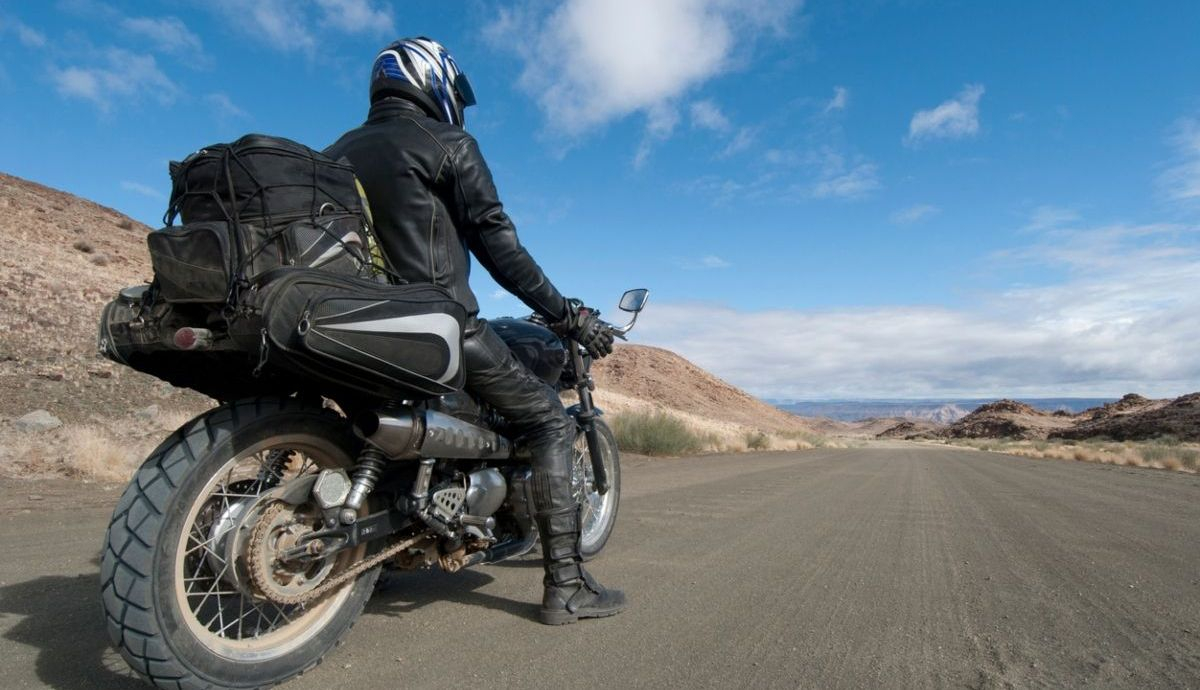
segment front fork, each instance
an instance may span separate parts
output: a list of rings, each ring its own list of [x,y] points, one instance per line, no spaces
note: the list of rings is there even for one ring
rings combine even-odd
[[[576,377],[576,389],[579,399],[578,412],[575,416],[578,425],[584,432],[592,465],[596,489],[599,494],[603,495],[607,493],[610,487],[604,463],[598,429],[595,424],[596,413],[592,396],[594,381],[584,368],[584,364],[579,344],[573,340],[569,340]]]

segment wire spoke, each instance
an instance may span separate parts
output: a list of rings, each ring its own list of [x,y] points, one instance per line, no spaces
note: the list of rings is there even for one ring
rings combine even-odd
[[[258,638],[292,624],[305,612],[304,606],[283,606],[257,598],[242,590],[244,584],[230,575],[235,572],[228,540],[253,501],[283,482],[318,472],[322,466],[317,459],[299,450],[285,447],[262,450],[231,462],[209,492],[198,500],[203,502],[187,532],[182,557],[181,601],[197,623],[217,637],[238,640]]]

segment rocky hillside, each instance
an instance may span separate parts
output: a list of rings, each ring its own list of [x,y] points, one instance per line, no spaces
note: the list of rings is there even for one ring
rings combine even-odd
[[[910,439],[927,436],[941,431],[946,426],[935,421],[903,419],[898,421],[893,425],[875,434],[875,438],[884,439]]]
[[[639,345],[618,345],[614,354],[594,364],[593,375],[597,382],[597,395],[620,408],[627,407],[630,401],[637,401],[655,409],[666,408],[692,416],[764,431],[793,431],[811,429],[802,419],[766,403],[723,381],[678,355],[665,349]]]
[[[1122,441],[1145,440],[1168,436],[1184,441],[1200,441],[1200,393],[1193,393],[1174,400],[1152,400],[1136,394],[1128,394],[1120,400],[1074,414],[1064,411],[1048,412],[1017,401],[1003,400],[981,406],[967,416],[935,435],[950,438],[1004,438],[1028,440],[1105,438]]]
[[[150,228],[108,208],[44,186],[0,173],[0,234],[6,247],[0,258],[0,296],[5,306],[0,311],[0,385],[6,393],[0,400],[0,417],[14,417],[42,407],[66,421],[86,421],[98,413],[119,414],[155,404],[199,407],[207,404],[204,398],[172,387],[94,356],[99,310],[120,288],[150,279],[151,271],[144,238]]]
[[[1135,394],[1127,395],[1119,401],[1085,412],[1071,428],[1053,432],[1051,438],[1081,439],[1096,437],[1105,437],[1120,441],[1144,440],[1164,436],[1172,436],[1180,440],[1200,441],[1200,393],[1192,393],[1173,400],[1151,400]]]

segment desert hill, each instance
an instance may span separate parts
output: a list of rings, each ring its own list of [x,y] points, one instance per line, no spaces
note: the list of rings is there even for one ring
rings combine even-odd
[[[875,438],[884,439],[909,439],[937,433],[946,426],[936,421],[912,419],[903,419],[898,421],[894,420],[895,424],[875,434]]]
[[[6,393],[0,401],[0,416],[19,416],[38,408],[48,409],[65,421],[86,421],[100,411],[107,415],[123,413],[160,403],[197,408],[208,403],[201,396],[180,390],[95,356],[98,312],[123,287],[147,281],[152,275],[144,237],[151,229],[110,208],[0,172],[0,234],[6,247],[0,259],[0,296],[6,305],[0,312],[0,385]]]
[[[1077,423],[1067,429],[1052,432],[1050,438],[1081,439],[1096,437],[1105,437],[1120,441],[1146,440],[1161,436],[1171,436],[1180,440],[1200,441],[1200,393],[1193,393],[1171,400],[1150,400],[1134,394],[1127,395],[1117,402],[1082,413]]]
[[[6,393],[0,400],[0,472],[30,473],[48,465],[53,469],[67,454],[93,454],[98,466],[130,462],[144,455],[169,430],[214,403],[207,398],[128,369],[96,356],[96,328],[100,309],[123,287],[148,281],[152,274],[144,237],[152,229],[114,210],[48,187],[0,172],[0,234],[6,245],[0,260],[0,295],[6,306],[0,312],[0,385]],[[809,430],[801,420],[758,400],[664,349],[627,345],[596,367],[601,407],[611,412],[670,408],[691,425],[716,436],[731,447],[749,431],[791,432],[790,445]],[[37,419],[21,420],[35,410]]]
[[[804,422],[817,433],[830,436],[853,439],[903,439],[916,435],[934,432],[945,428],[946,424],[935,420],[921,418],[897,416],[871,417],[849,421],[825,417],[800,417]]]
[[[1147,440],[1167,436],[1183,441],[1200,441],[1200,393],[1194,393],[1172,400],[1152,400],[1136,394],[1128,394],[1120,400],[1074,414],[1063,411],[1048,412],[1017,401],[1001,400],[981,406],[965,417],[936,434],[948,438],[1004,438],[1030,440],[1107,438],[1119,441]]]
[[[701,417],[766,431],[785,431],[809,428],[801,419],[764,402],[716,377],[673,352],[660,348],[641,345],[618,345],[612,355],[596,363],[592,370],[598,385],[598,395],[612,398],[619,408],[621,398],[645,402],[657,408],[669,408]]]

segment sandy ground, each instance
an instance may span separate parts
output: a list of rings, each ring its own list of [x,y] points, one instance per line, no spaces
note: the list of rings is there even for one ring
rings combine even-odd
[[[1200,476],[1110,466],[1040,461],[975,451],[892,442],[883,447],[660,460],[627,459],[620,521],[608,549],[592,568],[602,581],[627,587],[633,607],[617,617],[555,629],[535,622],[540,573],[537,561],[526,560],[447,575],[437,571],[391,576],[343,645],[320,668],[286,687],[558,687],[583,683],[625,687],[1198,687],[1200,679]],[[107,643],[97,601],[97,553],[115,492],[96,485],[2,480],[0,498],[7,519],[0,524],[0,658],[4,659],[5,687],[137,688]]]

